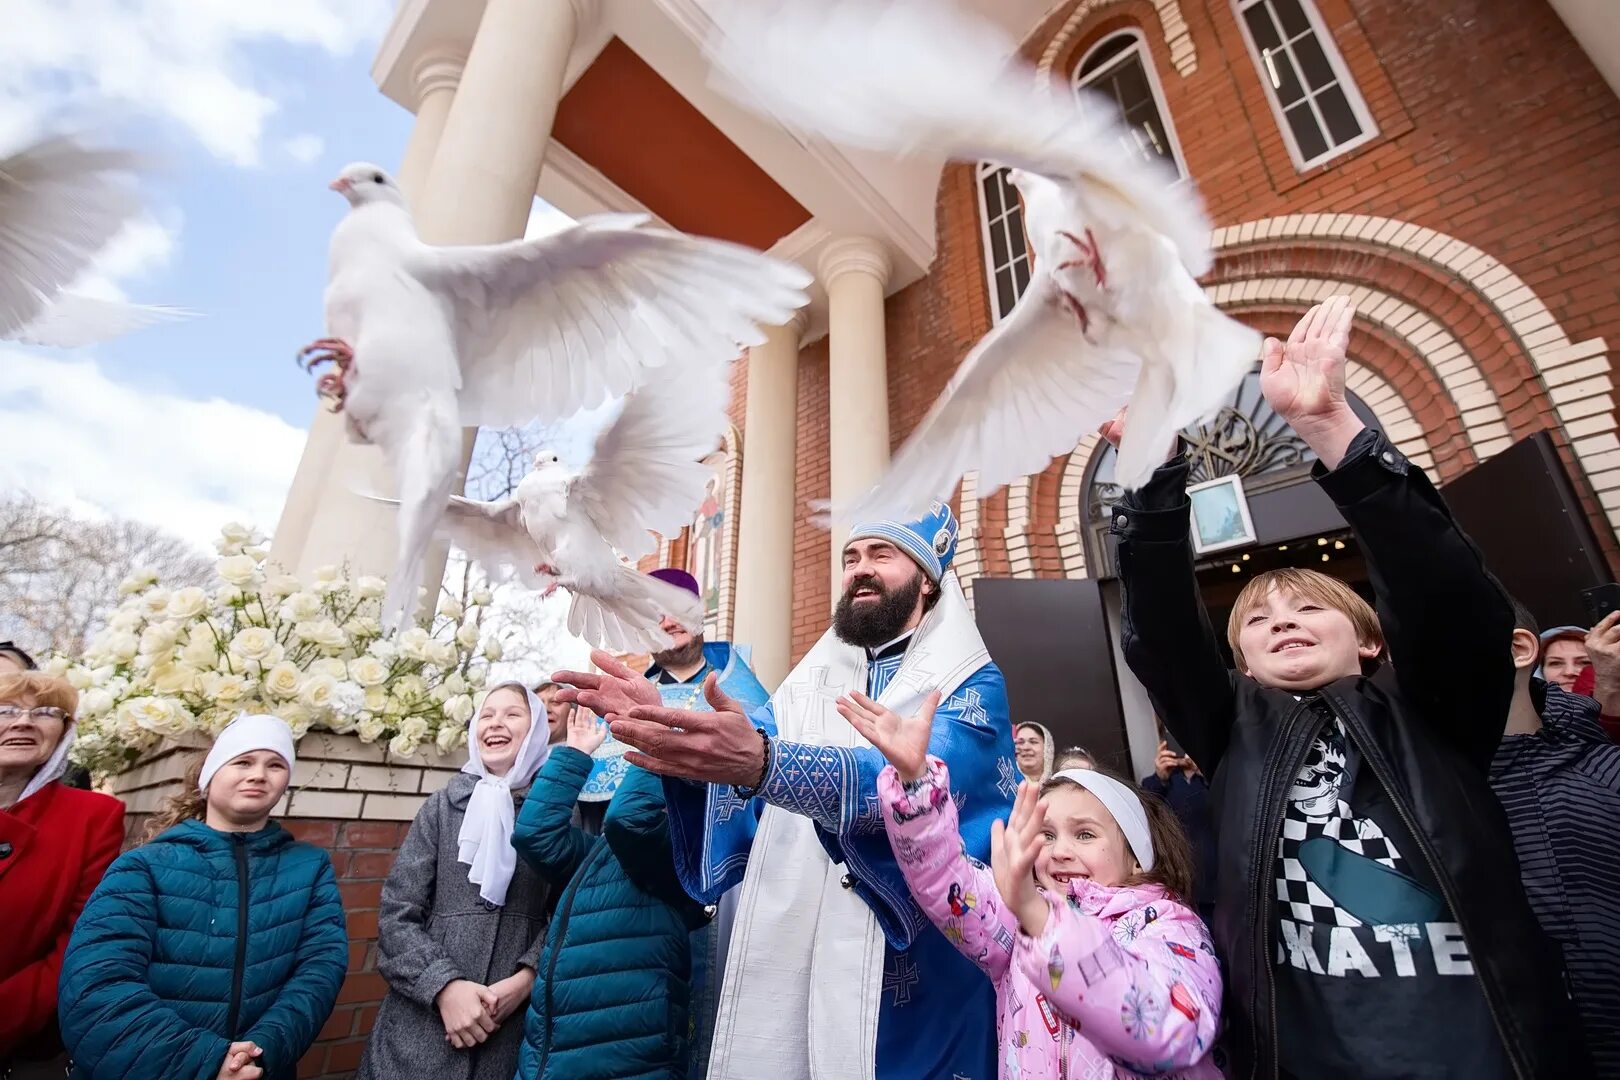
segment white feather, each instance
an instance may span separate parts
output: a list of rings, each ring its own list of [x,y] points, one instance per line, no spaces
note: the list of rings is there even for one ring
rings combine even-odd
[[[1195,191],[1157,161],[1145,160],[1117,121],[1113,102],[1077,98],[1066,87],[1046,87],[997,27],[942,0],[826,0],[822,2],[748,3],[731,6],[709,46],[724,93],[805,131],[875,152],[935,154],[966,161],[987,159],[1014,166],[1035,270],[1029,287],[1013,312],[970,352],[949,386],[874,489],[836,512],[841,519],[915,515],[949,494],[967,471],[979,471],[981,497],[1021,475],[1037,472],[1128,403],[1133,407],[1117,479],[1131,488],[1152,474],[1151,455],[1138,448],[1167,423],[1185,424],[1217,409],[1258,357],[1259,337],[1213,309],[1192,277],[1211,266],[1207,220]]]
[[[129,332],[162,322],[190,318],[190,313],[174,308],[130,304],[64,291],[57,294],[53,301],[35,318],[12,335],[13,339],[22,343],[60,348],[76,348],[115,338]]]

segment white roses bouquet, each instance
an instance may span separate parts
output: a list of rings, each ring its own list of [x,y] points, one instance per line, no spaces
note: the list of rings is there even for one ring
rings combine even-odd
[[[81,658],[56,657],[50,665],[82,692],[73,758],[100,774],[117,770],[160,739],[191,733],[212,737],[242,710],[280,715],[298,737],[313,728],[355,734],[365,742],[385,741],[393,754],[408,757],[430,742],[447,753],[463,745],[474,694],[485,684],[488,660],[498,659],[498,645],[482,642],[477,620],[488,596],[440,604],[431,629],[414,627],[394,638],[383,638],[379,615],[385,581],[368,575],[351,578],[337,567],[321,567],[307,584],[294,576],[267,574],[262,536],[234,522],[222,531],[216,588],[164,589],[153,574],[138,571],[121,585],[122,602]]]

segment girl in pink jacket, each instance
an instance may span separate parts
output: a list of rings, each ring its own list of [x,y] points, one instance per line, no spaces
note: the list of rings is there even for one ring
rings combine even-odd
[[[890,761],[877,781],[888,837],[915,900],[941,932],[996,983],[998,998],[999,1074],[1002,1080],[1069,1080],[1138,1075],[1217,1079],[1222,1075],[1209,1056],[1218,1028],[1222,984],[1207,929],[1183,898],[1191,894],[1192,859],[1187,841],[1171,811],[1157,799],[1144,799],[1134,788],[1095,770],[1062,771],[1040,785],[1022,782],[1006,827],[996,823],[990,868],[964,854],[945,764],[926,753],[937,693],[914,718],[900,717],[860,694],[841,700],[838,711]]]

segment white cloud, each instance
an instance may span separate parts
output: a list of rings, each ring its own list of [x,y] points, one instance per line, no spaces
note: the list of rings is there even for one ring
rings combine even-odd
[[[0,431],[5,431],[6,453],[0,459],[0,488],[24,491],[82,512],[132,518],[162,527],[201,546],[210,545],[222,523],[232,520],[255,523],[267,532],[274,528],[304,444],[305,433],[271,413],[218,399],[198,400],[124,385],[107,376],[94,361],[41,356],[16,349],[0,348],[0,368],[6,376],[0,391]]]
[[[298,163],[307,165],[312,163],[321,156],[325,149],[325,141],[321,136],[310,133],[303,133],[285,140],[283,147],[287,154]]]
[[[277,0],[268,4],[230,0],[5,0],[6,28],[0,42],[0,139],[21,140],[56,122],[58,114],[96,116],[111,106],[170,119],[185,128],[214,155],[242,167],[258,164],[265,127],[279,106],[253,74],[245,53],[251,46],[280,45],[316,49],[333,56],[345,56],[381,32],[393,12],[390,0]]]
[[[143,278],[169,265],[176,255],[182,220],[177,212],[170,212],[166,223],[149,214],[132,220],[99,252],[89,271],[70,287],[74,291],[104,299],[124,301],[129,299],[121,284]]]

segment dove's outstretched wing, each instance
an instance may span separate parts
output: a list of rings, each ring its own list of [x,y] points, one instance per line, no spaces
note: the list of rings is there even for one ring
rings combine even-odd
[[[11,335],[12,339],[27,344],[64,348],[75,348],[114,338],[154,324],[188,318],[190,313],[174,308],[139,305],[98,298],[71,292],[59,292],[37,317]]]
[[[1014,479],[1043,470],[1054,456],[1072,451],[1082,436],[1113,416],[1128,401],[1141,365],[1135,354],[1092,345],[1082,335],[1073,317],[1057,303],[1049,278],[1037,278],[1014,311],[984,337],[966,357],[939,398],[896,455],[878,485],[849,505],[830,508],[838,520],[850,523],[881,517],[907,521],[925,512],[934,500],[947,500],[968,470],[978,469],[977,495],[984,498]]]
[[[611,547],[633,559],[654,550],[651,531],[670,537],[692,521],[712,471],[700,461],[719,447],[729,421],[726,412],[729,390],[727,365],[707,363],[696,365],[667,364],[627,398],[619,416],[598,438],[591,461],[570,488],[569,514],[584,513]]]
[[[437,530],[492,574],[501,569],[523,570],[535,560],[530,553],[533,543],[523,525],[520,507],[516,499],[510,497],[492,501],[480,501],[452,495],[448,500]],[[401,505],[399,500],[366,494],[364,498],[397,508]]]
[[[1036,70],[1016,56],[1016,46],[999,28],[945,0],[792,0],[786,3],[754,1],[732,4],[709,44],[719,89],[746,107],[767,113],[793,127],[853,147],[889,153],[937,153],[962,161],[991,160],[1083,186],[1101,213],[1141,219],[1171,239],[1188,270],[1196,277],[1210,268],[1209,224],[1196,194],[1159,163],[1142,159],[1128,133],[1117,123],[1114,102],[1098,97],[1079,98],[1065,86],[1044,86]]]
[[[95,256],[140,207],[134,192],[124,179],[139,164],[136,156],[120,151],[90,148],[68,138],[55,136],[0,159],[0,338],[11,338],[39,319],[59,292],[87,270]]]
[[[584,219],[575,226],[545,237],[482,247],[427,248],[413,274],[452,301],[462,367],[461,409],[464,424],[498,426],[569,415],[635,389],[652,368],[666,362],[721,364],[735,356],[740,347],[764,341],[760,327],[784,323],[806,302],[810,273],[739,245],[642,226],[644,215],[611,215]]]

